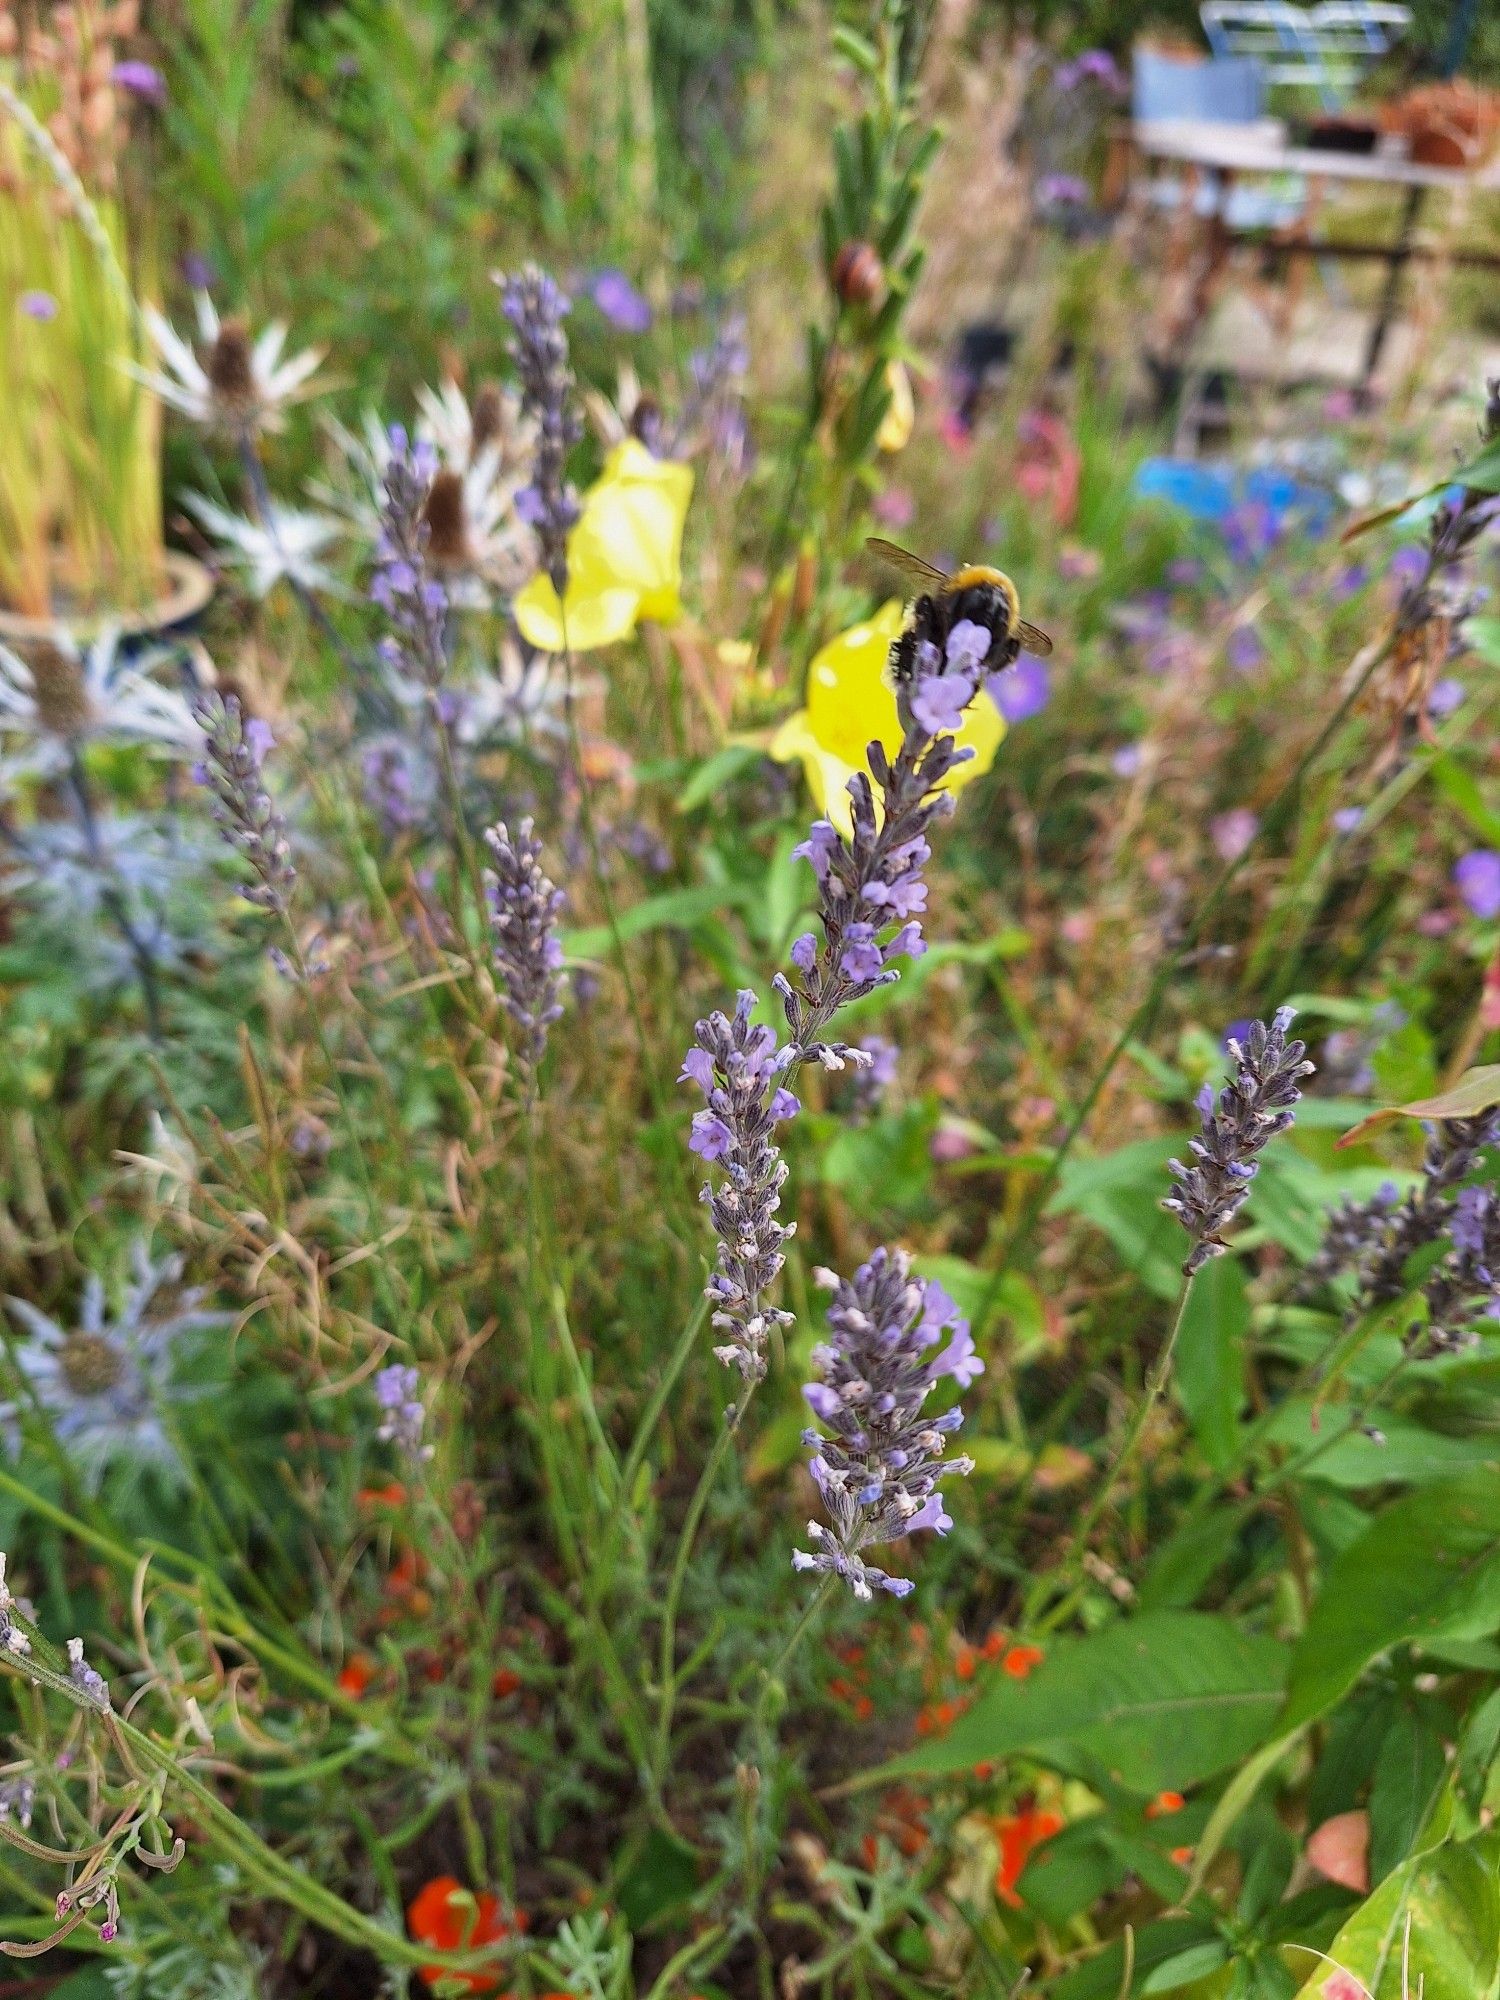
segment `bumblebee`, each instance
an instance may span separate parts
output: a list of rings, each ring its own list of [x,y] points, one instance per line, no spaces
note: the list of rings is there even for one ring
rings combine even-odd
[[[918,593],[909,608],[903,630],[892,646],[888,674],[898,686],[915,678],[916,647],[925,639],[944,652],[949,635],[959,622],[969,620],[991,632],[991,645],[981,665],[987,675],[1012,665],[1023,649],[1039,656],[1052,655],[1052,638],[1020,616],[1018,592],[1012,580],[997,568],[968,564],[949,574],[897,545],[880,538],[868,538],[866,546],[879,561],[919,587]]]

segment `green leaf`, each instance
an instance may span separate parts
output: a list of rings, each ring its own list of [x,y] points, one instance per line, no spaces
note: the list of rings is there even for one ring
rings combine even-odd
[[[1166,1918],[1147,1926],[1134,1937],[1135,1978],[1132,1991],[1140,1993],[1140,1981],[1158,1966],[1180,1956],[1185,1950],[1214,1940],[1217,1935],[1212,1926],[1197,1917]],[[1067,1974],[1050,1991],[1050,2000],[1118,2000],[1124,1971],[1124,1945],[1117,1939],[1093,1957]]]
[[[1191,1946],[1174,1955],[1152,1970],[1138,1990],[1143,1995],[1165,1993],[1199,1980],[1216,1971],[1228,1961],[1229,1947],[1220,1937]]]
[[[676,813],[686,814],[716,797],[745,769],[764,760],[765,752],[759,746],[733,742],[706,759],[696,767],[678,795],[675,804]]]
[[[1242,1398],[1242,1344],[1250,1328],[1250,1308],[1242,1268],[1237,1259],[1226,1256],[1213,1260],[1199,1274],[1188,1295],[1176,1355],[1176,1392],[1207,1460],[1218,1471],[1229,1465],[1236,1447],[1237,1419]]]
[[[1322,1406],[1317,1429],[1313,1429],[1313,1404],[1303,1399],[1281,1405],[1267,1431],[1271,1443],[1292,1446],[1296,1457],[1316,1449],[1320,1453],[1300,1476],[1351,1490],[1410,1483],[1425,1485],[1461,1474],[1477,1464],[1493,1462],[1498,1454],[1493,1436],[1453,1436],[1435,1432],[1411,1418],[1394,1413],[1380,1417],[1382,1443],[1351,1423],[1347,1411],[1339,1405]]]
[[[1369,1878],[1382,1879],[1410,1856],[1447,1770],[1443,1740],[1427,1705],[1420,1711],[1403,1707],[1382,1744],[1376,1765],[1369,1807],[1370,1821]]]
[[[1356,1980],[1373,2000],[1482,2000],[1491,1991],[1500,1963],[1500,1834],[1490,1833],[1471,1843],[1450,1843],[1404,1864],[1345,1923],[1327,1950],[1330,1963],[1319,1963],[1300,1990],[1299,2000],[1345,2000]]]
[[[1484,800],[1477,777],[1468,766],[1450,754],[1438,754],[1430,760],[1429,771],[1439,789],[1455,806],[1481,838],[1500,845],[1500,815]],[[1496,660],[1500,663],[1500,618],[1483,622],[1496,627]]]
[[[1226,1504],[1197,1521],[1184,1523],[1158,1547],[1143,1578],[1136,1601],[1140,1611],[1190,1606],[1236,1545],[1242,1521],[1241,1509]]]
[[[1322,1714],[1357,1680],[1371,1661],[1403,1641],[1440,1637],[1483,1638],[1500,1626],[1500,1477],[1492,1466],[1408,1496],[1385,1510],[1331,1565],[1293,1656],[1286,1708],[1279,1725],[1287,1732]]]
[[[696,923],[747,901],[751,891],[722,884],[675,888],[645,899],[618,914],[616,929],[622,942],[663,928],[691,929]],[[565,954],[572,959],[603,958],[612,948],[614,939],[607,924],[562,933]]]
[[[1026,1679],[996,1681],[942,1739],[930,1739],[889,1769],[930,1772],[961,1770],[1023,1752],[1045,1763],[1062,1763],[1069,1749],[1098,1761],[1122,1788],[1148,1796],[1165,1789],[1184,1789],[1238,1762],[1261,1742],[1280,1705],[1287,1651],[1278,1641],[1244,1633],[1227,1618],[1182,1611],[1158,1611],[1117,1623],[1085,1638],[1060,1641]]]
[[[640,1851],[617,1885],[615,1899],[634,1932],[642,1929],[653,1919],[689,1901],[698,1886],[697,1850],[684,1841],[660,1828],[650,1829]]]
[[[1077,1212],[1100,1228],[1113,1244],[1128,1268],[1157,1296],[1175,1302],[1181,1287],[1181,1264],[1188,1244],[1174,1218],[1159,1205],[1169,1186],[1167,1159],[1186,1150],[1186,1134],[1171,1138],[1142,1140],[1095,1159],[1074,1155],[1063,1164],[1051,1209]]]
[[[1472,616],[1464,622],[1461,628],[1461,637],[1471,650],[1492,664],[1500,664],[1500,616]]]
[[[1441,1120],[1474,1117],[1500,1103],[1500,1064],[1488,1064],[1469,1069],[1452,1088],[1437,1095],[1377,1110],[1346,1132],[1338,1143],[1341,1148],[1357,1144],[1369,1131],[1399,1116]]]

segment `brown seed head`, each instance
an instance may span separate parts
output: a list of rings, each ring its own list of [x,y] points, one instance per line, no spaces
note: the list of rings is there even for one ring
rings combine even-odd
[[[486,381],[476,392],[471,411],[471,462],[489,445],[500,439],[504,426],[504,403],[499,385]]]
[[[76,657],[49,641],[43,641],[28,650],[37,718],[42,728],[60,737],[73,738],[82,733],[90,719],[91,712],[82,669]]]
[[[468,550],[463,479],[458,473],[446,468],[437,473],[429,490],[423,510],[423,519],[428,531],[427,551],[431,561],[438,566],[459,565],[467,559]]]
[[[122,1351],[105,1336],[77,1330],[66,1337],[58,1351],[61,1368],[69,1388],[77,1395],[95,1395],[105,1393],[119,1382],[125,1368]]]
[[[233,414],[240,414],[254,404],[257,394],[252,361],[252,349],[247,322],[239,316],[231,316],[222,322],[218,334],[204,358],[204,367],[216,400]]]

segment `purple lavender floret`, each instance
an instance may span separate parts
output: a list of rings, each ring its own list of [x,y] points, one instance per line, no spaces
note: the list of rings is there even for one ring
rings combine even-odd
[[[96,1708],[107,1711],[112,1706],[107,1684],[102,1676],[85,1659],[82,1638],[77,1637],[67,1640],[68,1678]]]
[[[1231,1036],[1227,1046],[1237,1072],[1218,1095],[1206,1083],[1197,1101],[1202,1117],[1201,1135],[1190,1143],[1195,1163],[1188,1167],[1175,1158],[1168,1163],[1178,1186],[1161,1204],[1176,1215],[1195,1243],[1182,1269],[1190,1277],[1226,1248],[1221,1235],[1248,1197],[1258,1166],[1257,1156],[1271,1138],[1291,1127],[1301,1094],[1300,1080],[1314,1070],[1301,1040],[1288,1040],[1286,1033],[1296,1010],[1283,1006],[1270,1023],[1252,1022],[1243,1040]]]
[[[865,1562],[862,1551],[927,1528],[944,1534],[952,1525],[938,1489],[941,1478],[973,1470],[968,1457],[945,1458],[948,1438],[963,1422],[956,1406],[932,1418],[922,1412],[931,1390],[947,1375],[965,1389],[983,1370],[967,1324],[941,1286],[913,1275],[907,1254],[881,1248],[847,1282],[828,1270],[815,1274],[834,1294],[828,1313],[830,1337],[812,1351],[817,1378],[803,1392],[823,1428],[804,1431],[812,1474],[832,1525],[808,1524],[815,1551],[795,1551],[794,1567],[839,1576],[865,1601],[878,1589],[900,1598],[910,1594],[915,1585]]]
[[[413,672],[433,697],[445,673],[444,635],[449,596],[428,562],[429,531],[424,512],[438,464],[431,445],[411,442],[403,427],[394,424],[389,431],[390,455],[382,480],[381,522],[369,597],[388,617],[393,631],[381,645],[382,656],[395,670]]]
[[[1323,1243],[1308,1269],[1309,1280],[1324,1281],[1349,1273],[1357,1278],[1355,1307],[1362,1311],[1399,1299],[1407,1289],[1405,1274],[1410,1257],[1448,1234],[1462,1252],[1460,1235],[1465,1226],[1459,1204],[1470,1191],[1461,1187],[1485,1150],[1500,1143],[1500,1107],[1473,1117],[1440,1121],[1430,1127],[1420,1182],[1403,1197],[1388,1185],[1364,1203],[1345,1203],[1330,1214]]]
[[[739,994],[733,1019],[718,1011],[696,1024],[694,1046],[687,1052],[679,1080],[693,1083],[704,1093],[706,1107],[695,1115],[689,1144],[702,1158],[725,1169],[722,1182],[702,1189],[718,1240],[717,1268],[707,1287],[714,1326],[728,1337],[714,1351],[723,1363],[737,1367],[748,1384],[766,1374],[765,1346],[773,1327],[790,1324],[793,1316],[770,1305],[767,1296],[784,1263],[783,1246],[796,1227],[776,1221],[787,1170],[774,1137],[776,1124],[799,1109],[796,1099],[780,1080],[786,1063],[771,1028],[751,1023],[757,996],[746,989]]]
[[[503,982],[502,1002],[522,1032],[521,1057],[532,1085],[545,1049],[549,1025],[561,1015],[562,946],[556,935],[556,923],[567,898],[554,886],[541,867],[541,846],[529,817],[521,820],[514,836],[502,821],[485,834],[494,870],[486,877],[495,961]]]
[[[432,1456],[432,1447],[423,1444],[423,1435],[426,1413],[420,1394],[421,1378],[417,1368],[408,1364],[392,1364],[380,1370],[374,1378],[374,1391],[382,1416],[376,1435],[380,1440],[393,1443],[410,1464],[416,1465]]]
[[[1454,1200],[1449,1226],[1451,1252],[1429,1275],[1423,1288],[1429,1313],[1425,1325],[1418,1323],[1408,1330],[1408,1345],[1419,1359],[1463,1351],[1478,1339],[1472,1323],[1478,1317],[1500,1318],[1500,1203],[1492,1186],[1464,1186]]]
[[[194,701],[194,715],[205,735],[205,756],[192,773],[213,795],[212,813],[227,842],[246,859],[259,881],[241,891],[246,900],[285,918],[296,879],[284,819],[264,786],[261,767],[274,740],[267,724],[257,718],[245,719],[237,697],[208,690]]]
[[[580,515],[578,500],[564,473],[568,451],[583,433],[572,403],[573,381],[564,322],[572,304],[549,275],[530,264],[514,276],[497,275],[503,311],[515,331],[511,349],[521,384],[523,408],[539,425],[530,485],[517,498],[517,509],[536,533],[541,565],[561,599],[565,595],[568,575],[567,540]]]

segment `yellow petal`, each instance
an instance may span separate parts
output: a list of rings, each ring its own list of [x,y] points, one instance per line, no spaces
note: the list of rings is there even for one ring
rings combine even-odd
[[[544,652],[591,651],[620,641],[634,630],[641,600],[638,592],[628,588],[587,589],[570,573],[566,603],[566,618],[550,578],[539,572],[514,598],[512,607],[518,628],[529,643]]]
[[[784,721],[769,745],[772,756],[782,761],[800,760],[817,807],[847,838],[853,827],[847,784],[856,771],[867,770],[868,745],[876,740],[894,757],[903,736],[895,696],[884,677],[891,643],[902,627],[902,606],[891,600],[871,619],[847,629],[820,649],[809,666],[805,706]],[[942,788],[955,791],[991,769],[1007,724],[988,693],[982,689],[966,712],[956,741],[975,754],[950,772]]]
[[[903,362],[893,359],[886,367],[886,381],[891,400],[875,438],[879,449],[889,454],[903,450],[913,434],[916,411],[910,376]]]

